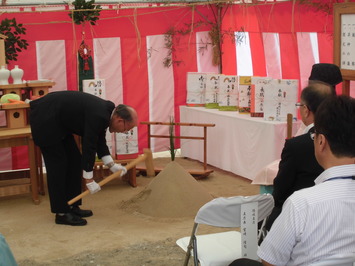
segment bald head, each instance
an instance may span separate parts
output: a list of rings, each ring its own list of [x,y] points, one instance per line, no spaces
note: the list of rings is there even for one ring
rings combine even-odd
[[[126,132],[137,126],[138,120],[138,116],[136,110],[132,107],[127,105],[121,104],[115,108],[115,109],[111,118],[109,129],[110,132],[115,132],[119,133]]]
[[[319,81],[315,81],[302,90],[301,95],[301,97],[300,97],[302,101],[313,114],[317,111],[318,107],[324,100],[330,96],[334,96],[335,92],[332,86],[326,83]]]

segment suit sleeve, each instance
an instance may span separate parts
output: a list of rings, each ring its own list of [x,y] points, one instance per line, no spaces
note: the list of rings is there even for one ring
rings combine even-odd
[[[110,153],[109,149],[107,145],[106,136],[106,130],[104,131],[102,131],[100,135],[99,133],[97,144],[97,154],[100,159],[104,156],[106,155],[110,155]]]
[[[97,152],[100,157],[110,154],[107,146],[105,137],[106,133],[106,126],[104,121],[96,120],[95,119],[94,123],[90,122],[87,122],[85,132],[82,138],[82,164],[83,170],[89,172],[93,171],[93,167],[95,162]]]
[[[297,156],[293,149],[292,141],[286,140],[281,156],[281,160],[279,164],[279,169],[277,175],[274,180],[273,187],[273,195],[275,202],[275,206],[281,207],[287,198],[292,194],[291,189],[292,188],[296,178],[296,174]]]

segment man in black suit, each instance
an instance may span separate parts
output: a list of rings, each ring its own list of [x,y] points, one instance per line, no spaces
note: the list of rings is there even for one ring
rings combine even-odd
[[[35,144],[40,147],[46,166],[48,189],[51,207],[51,211],[56,214],[55,222],[59,224],[74,225],[84,225],[88,222],[82,218],[92,216],[92,211],[80,209],[81,199],[69,207],[67,202],[81,193],[81,177],[85,178],[87,187],[91,194],[99,191],[100,187],[93,179],[93,170],[96,154],[113,173],[121,169],[121,176],[127,172],[125,167],[114,163],[107,146],[105,137],[107,128],[112,132],[126,132],[137,125],[137,113],[132,107],[120,104],[115,108],[114,103],[84,92],[72,91],[52,92],[39,99],[30,102],[30,122],[32,134]],[[74,134],[81,137],[81,153],[74,138]]]
[[[302,90],[300,103],[295,104],[300,108],[300,114],[303,122],[306,126],[304,133],[302,135],[286,140],[281,156],[281,160],[279,164],[279,169],[277,175],[274,180],[273,187],[273,195],[275,203],[274,209],[268,218],[265,229],[270,230],[272,224],[281,212],[283,203],[292,193],[300,189],[312,186],[314,185],[314,179],[324,170],[315,159],[313,142],[309,136],[309,133],[313,131],[314,116],[318,107],[322,101],[331,95],[336,94],[331,85],[318,81],[314,81],[307,87]]]

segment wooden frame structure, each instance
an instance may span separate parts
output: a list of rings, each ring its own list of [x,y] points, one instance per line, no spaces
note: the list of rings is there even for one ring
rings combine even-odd
[[[170,136],[168,135],[157,135],[151,134],[151,127],[152,125],[175,126],[185,126],[202,127],[205,129],[203,130],[204,134],[203,137],[193,136],[173,136],[173,138],[182,139],[203,140],[204,142],[204,153],[203,170],[202,172],[198,170],[189,170],[189,173],[193,175],[207,176],[210,173],[214,171],[212,170],[208,170],[207,167],[207,127],[213,127],[216,125],[214,124],[190,123],[186,123],[180,122],[182,123],[168,122],[158,122],[144,121],[140,123],[143,124],[147,125],[148,129],[148,147],[150,150],[151,146],[151,138],[170,138]]]

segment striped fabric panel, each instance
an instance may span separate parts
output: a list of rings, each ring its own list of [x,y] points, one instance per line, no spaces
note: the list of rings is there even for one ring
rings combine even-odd
[[[318,53],[318,48],[314,43],[314,38],[315,37],[311,38],[312,34],[311,33],[303,32],[298,32],[297,35],[298,52],[300,72],[300,82],[301,88],[303,88],[307,85],[309,76],[310,75],[313,64],[318,63],[319,58]]]
[[[280,45],[279,34],[277,33],[263,33],[264,50],[267,72],[267,77],[270,77],[276,79],[281,79],[282,77],[281,60],[280,49]]]
[[[212,63],[213,51],[211,47],[212,46],[207,44],[212,42],[211,41],[207,31],[203,31],[205,32],[197,32],[196,35],[196,52],[197,68],[198,72],[211,73],[218,73],[218,66],[214,66]]]
[[[116,104],[123,103],[122,66],[121,57],[121,49],[120,38],[95,38],[93,42],[94,54],[93,52],[95,80],[101,78],[105,80],[105,89],[106,99],[109,99]],[[113,155],[119,142],[114,143],[114,134],[107,132],[107,137],[106,137],[108,145],[111,149]]]
[[[99,78],[105,79],[106,94],[106,98],[112,101],[116,104],[123,103],[123,95],[122,72],[121,47],[120,38],[96,38],[93,43],[94,47],[94,57],[95,79],[101,79]]]
[[[242,76],[253,76],[252,52],[250,48],[249,32],[238,32],[235,34],[236,42],[236,51],[237,71],[237,75]]]
[[[165,67],[163,63],[164,59],[168,56],[168,51],[165,47],[164,42],[164,35],[155,35],[153,36],[147,36],[147,50],[150,51],[147,59],[148,63],[149,98],[149,111],[150,113],[149,120],[153,122],[168,122],[172,118],[174,118],[174,84],[173,67]],[[169,143],[168,139],[156,138],[152,138],[151,143],[152,151],[161,151],[169,149]],[[169,135],[169,126],[151,126],[151,133],[158,135]]]
[[[50,89],[50,91],[56,91],[67,90],[67,78],[66,57],[65,40],[55,40],[53,41],[40,41],[36,42],[37,62],[37,67],[38,79],[51,79],[56,82],[55,86]]]

